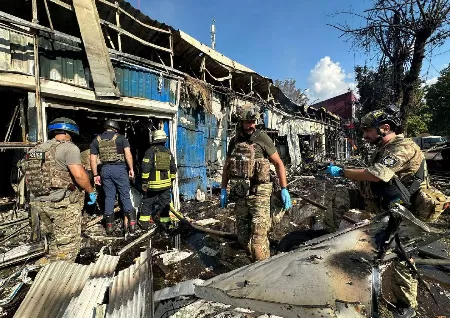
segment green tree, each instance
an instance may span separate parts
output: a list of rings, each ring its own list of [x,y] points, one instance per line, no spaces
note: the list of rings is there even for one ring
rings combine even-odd
[[[386,105],[394,103],[395,99],[392,84],[392,70],[387,66],[380,66],[378,70],[371,69],[366,66],[355,66],[355,80],[356,78],[358,92],[360,96],[359,101],[361,106],[360,113],[360,117],[371,111],[378,109],[384,108]]]
[[[433,134],[446,136],[450,136],[450,126],[449,122],[450,116],[450,66],[447,66],[440,74],[436,83],[428,87],[426,94],[426,98],[427,104],[432,114],[429,126],[430,130]]]
[[[363,19],[358,27],[347,23],[332,25],[354,42],[355,46],[362,48],[373,57],[378,57],[379,65],[389,64],[393,70],[392,85],[395,98],[395,104],[400,106],[403,129],[407,130],[407,119],[413,113],[416,90],[420,84],[420,74],[425,56],[430,50],[443,44],[450,37],[450,0],[374,0],[371,8],[361,13],[351,13],[353,25],[356,17]]]

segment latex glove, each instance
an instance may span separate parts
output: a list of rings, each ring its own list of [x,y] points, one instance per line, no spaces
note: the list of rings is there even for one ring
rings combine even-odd
[[[330,176],[337,177],[343,176],[343,169],[341,167],[335,166],[332,164],[330,164],[327,168],[325,172],[326,173],[330,175]]]
[[[97,199],[97,194],[96,192],[92,192],[90,193],[89,194],[89,202],[88,200],[87,204],[90,205],[96,204],[95,203]]]
[[[101,183],[101,178],[100,176],[96,176],[95,175],[94,180],[95,185],[99,185],[100,187]]]
[[[227,203],[227,189],[222,188],[221,191],[220,200],[221,208],[225,208]]]
[[[283,188],[281,191],[281,198],[284,206],[282,207],[286,210],[290,209],[292,206],[292,204],[289,192],[288,191],[286,188]]]

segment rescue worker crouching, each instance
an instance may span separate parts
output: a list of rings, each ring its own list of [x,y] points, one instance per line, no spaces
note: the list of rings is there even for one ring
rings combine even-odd
[[[358,182],[358,189],[337,188],[331,199],[331,207],[327,210],[324,223],[331,232],[337,230],[344,214],[350,209],[354,208],[365,209],[371,212],[376,212],[389,209],[391,204],[398,203],[406,205],[411,202],[411,211],[422,220],[434,220],[444,209],[445,199],[441,198],[432,202],[443,202],[441,207],[433,204],[427,206],[423,204],[424,193],[434,193],[438,197],[444,195],[429,190],[426,165],[424,155],[418,146],[411,140],[395,133],[396,128],[400,123],[396,107],[391,106],[383,110],[377,110],[369,113],[361,119],[361,126],[364,132],[363,139],[377,147],[369,167],[364,169],[344,169],[331,165],[327,169],[327,173],[334,177],[341,176]],[[409,268],[405,260],[399,259],[393,262],[393,277],[392,290],[397,300],[397,310],[394,314],[395,317],[414,317],[417,304],[417,288],[418,282]]]
[[[79,135],[79,128],[73,120],[61,117],[52,121],[48,128],[49,133],[53,138],[29,150],[24,161],[23,166],[27,188],[31,194],[31,222],[34,240],[40,240],[38,227],[40,221],[42,233],[47,236],[49,244],[49,260],[65,260],[74,261],[81,247],[81,216],[84,203],[84,189],[89,195],[88,205],[93,205],[96,201],[97,195],[81,162],[80,149],[72,141],[72,135]]]
[[[111,120],[107,120],[104,124],[105,131],[94,139],[90,146],[90,161],[95,185],[102,185],[105,195],[105,208],[104,213],[105,223],[105,227],[107,235],[111,235],[114,230],[114,224],[115,220],[114,211],[114,206],[116,195],[116,191],[118,191],[120,200],[124,213],[128,218],[128,224],[124,223],[131,233],[135,232],[136,222],[136,213],[132,205],[130,197],[130,179],[134,178],[133,160],[128,140],[123,135],[119,134],[120,128],[118,122]],[[98,173],[97,158],[100,157],[101,167],[100,176]]]
[[[177,170],[174,157],[170,151],[165,145],[167,138],[166,133],[162,130],[155,130],[153,133],[152,144],[145,154],[143,159],[141,168],[142,172],[142,189],[144,194],[141,211],[139,219],[140,226],[145,230],[149,229],[150,225],[155,226],[153,217],[159,214],[159,223],[164,229],[168,230],[171,223],[170,213],[171,193],[172,183],[176,176]]]
[[[237,110],[237,114],[239,122],[235,137],[230,140],[225,164],[223,170],[221,188],[221,207],[224,208],[227,202],[227,187],[230,180],[231,191],[243,198],[236,202],[235,207],[238,241],[247,251],[253,261],[263,260],[270,257],[270,250],[268,236],[271,224],[270,213],[270,202],[272,191],[272,185],[269,172],[270,168],[270,162],[274,164],[281,185],[281,199],[286,210],[292,206],[287,186],[286,173],[284,165],[280,158],[275,146],[269,136],[256,128],[256,122],[259,115],[252,106],[245,106]]]

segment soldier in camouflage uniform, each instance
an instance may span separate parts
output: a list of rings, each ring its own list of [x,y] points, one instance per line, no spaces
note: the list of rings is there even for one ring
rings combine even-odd
[[[238,110],[238,118],[239,122],[237,134],[231,140],[228,148],[227,157],[223,170],[221,189],[221,206],[225,207],[227,200],[227,188],[229,180],[234,194],[242,198],[237,201],[235,208],[238,240],[251,256],[254,261],[263,260],[270,257],[268,234],[271,225],[270,214],[270,200],[272,192],[272,185],[269,174],[270,162],[274,164],[280,181],[282,201],[285,209],[289,209],[291,205],[290,195],[287,189],[286,172],[283,164],[270,137],[256,128],[256,121],[259,116],[252,107],[247,106]]]
[[[362,118],[361,122],[364,133],[363,137],[368,142],[377,146],[377,150],[372,158],[370,166],[365,169],[344,169],[331,165],[326,172],[333,176],[342,176],[358,182],[358,189],[338,188],[334,193],[331,200],[331,206],[327,211],[324,222],[330,231],[337,230],[344,214],[350,209],[354,208],[363,209],[376,213],[382,210],[386,210],[393,201],[398,202],[399,196],[390,188],[383,193],[383,187],[388,187],[393,184],[393,179],[396,175],[407,188],[411,186],[417,175],[421,173],[422,188],[427,188],[426,167],[423,154],[419,147],[410,139],[397,134],[393,131],[400,123],[395,109],[389,107],[385,110],[373,111]],[[414,277],[404,261],[396,261],[393,265],[394,278],[393,291],[397,301],[398,310],[395,314],[396,317],[413,317],[415,313],[414,309],[417,305],[417,281]],[[413,203],[412,212],[420,217],[423,213],[418,205],[414,206],[414,198],[419,197],[422,190],[418,190],[412,197]],[[386,196],[392,196],[387,203]]]
[[[81,239],[81,216],[84,200],[84,189],[89,195],[89,205],[95,204],[97,196],[82,165],[79,148],[71,142],[71,135],[79,133],[79,128],[73,120],[66,118],[57,118],[48,126],[49,134],[53,134],[54,138],[32,149],[28,152],[23,165],[27,187],[31,194],[31,222],[34,233],[34,239],[40,239],[38,226],[40,221],[42,233],[47,236],[49,244],[49,260],[67,260],[74,261],[80,249]]]

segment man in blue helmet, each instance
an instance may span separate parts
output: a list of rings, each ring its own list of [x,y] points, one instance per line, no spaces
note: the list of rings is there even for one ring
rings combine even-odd
[[[47,236],[49,244],[49,260],[67,260],[74,261],[81,247],[81,215],[84,203],[84,189],[89,195],[88,205],[93,205],[96,201],[97,195],[81,162],[80,150],[72,141],[72,135],[79,135],[79,129],[76,123],[68,118],[61,117],[52,121],[48,128],[49,136],[53,138],[33,148],[27,154],[23,166],[27,188],[31,194],[31,210],[33,231],[39,233],[38,227],[40,220],[42,234]],[[35,235],[34,239],[40,239],[40,234]]]

